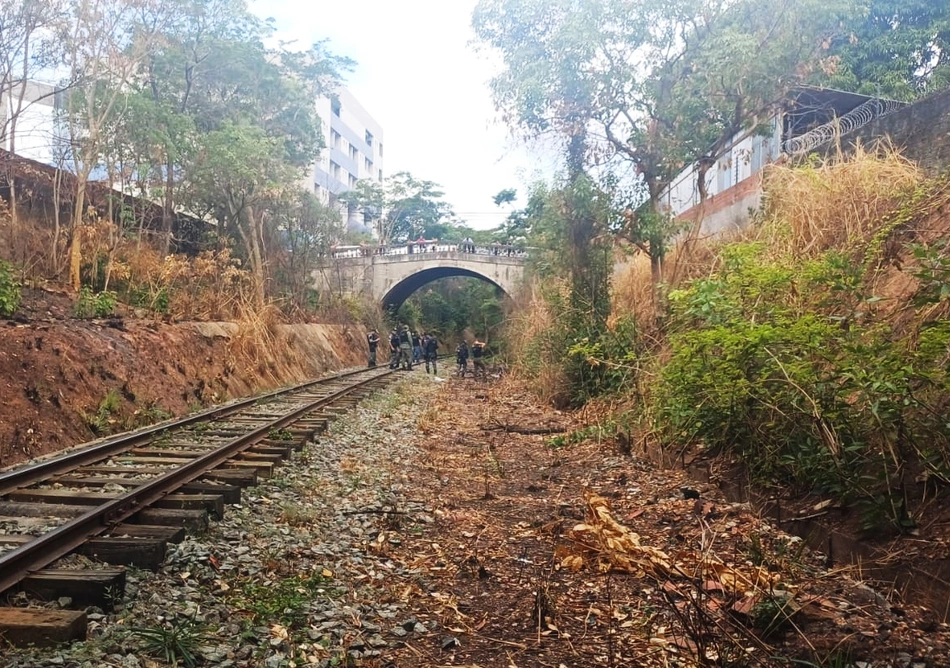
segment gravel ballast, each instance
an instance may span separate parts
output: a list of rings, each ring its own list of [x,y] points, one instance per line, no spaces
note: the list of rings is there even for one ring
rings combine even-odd
[[[386,547],[400,544],[400,535],[414,526],[434,522],[430,506],[404,498],[419,410],[438,386],[430,377],[414,374],[370,398],[330,426],[329,430],[282,465],[276,476],[244,491],[241,504],[228,506],[223,521],[212,523],[209,532],[170,546],[163,568],[157,573],[129,570],[126,597],[111,614],[90,607],[88,641],[56,650],[10,650],[3,665],[14,667],[41,666],[126,667],[166,665],[166,658],[158,647],[149,652],[149,641],[157,637],[160,648],[178,648],[176,659],[184,666],[189,650],[199,664],[219,666],[330,666],[372,662],[385,666],[384,655],[410,638],[438,631],[415,617],[404,602],[392,596],[394,579],[412,579],[412,573],[386,556]]]

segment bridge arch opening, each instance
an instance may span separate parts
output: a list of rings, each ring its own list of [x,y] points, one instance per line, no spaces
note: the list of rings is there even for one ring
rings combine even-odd
[[[422,270],[403,279],[391,287],[381,300],[383,308],[395,313],[411,295],[424,286],[439,279],[454,277],[467,277],[474,278],[492,285],[505,294],[508,294],[501,285],[482,274],[468,269],[448,266],[449,267],[435,267]]]

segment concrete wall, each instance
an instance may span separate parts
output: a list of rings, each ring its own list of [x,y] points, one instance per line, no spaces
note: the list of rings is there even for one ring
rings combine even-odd
[[[708,197],[705,204],[701,234],[708,236],[715,235],[742,228],[748,222],[750,209],[754,211],[759,208],[762,198],[762,173],[756,173],[726,190]],[[682,220],[693,221],[699,213],[698,204],[683,212],[677,217]]]
[[[859,142],[866,146],[882,136],[887,136],[902,152],[904,156],[916,162],[923,168],[932,173],[942,173],[950,164],[950,89],[930,96],[894,113],[875,120],[863,127],[841,138],[842,148],[847,152]],[[826,154],[834,151],[835,147],[833,143],[825,146]]]

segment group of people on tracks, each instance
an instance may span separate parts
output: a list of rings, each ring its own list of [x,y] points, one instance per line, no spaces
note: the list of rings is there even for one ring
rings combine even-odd
[[[433,374],[437,373],[437,357],[439,345],[437,338],[434,334],[428,333],[411,332],[408,325],[396,325],[389,334],[389,348],[390,352],[389,369],[401,368],[411,370],[412,366],[424,361],[427,375],[431,370]],[[367,335],[367,340],[369,352],[368,366],[374,368],[377,364],[377,353],[381,338],[377,329],[373,329]]]
[[[408,325],[396,325],[389,334],[389,368],[411,370],[414,365],[424,361],[427,375],[431,371],[433,375],[437,374],[437,362],[439,343],[434,333],[411,332]],[[472,359],[472,373],[475,378],[487,376],[487,369],[484,362],[485,343],[476,338],[470,346],[463,338],[456,349],[456,375],[463,378],[469,370],[468,361]],[[367,334],[368,354],[368,367],[377,367],[377,354],[381,339],[378,329],[373,329]]]

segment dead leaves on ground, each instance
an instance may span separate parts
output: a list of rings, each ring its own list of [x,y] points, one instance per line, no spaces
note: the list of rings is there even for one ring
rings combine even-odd
[[[691,578],[701,573],[708,579],[714,579],[722,589],[732,591],[747,591],[773,588],[781,577],[761,567],[749,566],[741,569],[727,565],[708,553],[686,552],[678,554],[675,562],[666,552],[642,543],[640,535],[613,518],[609,501],[604,497],[589,492],[586,496],[587,510],[587,521],[574,526],[568,533],[573,542],[573,549],[561,559],[561,566],[576,571],[589,564],[599,572],[617,571],[643,577],[648,575],[660,579],[677,576]]]

